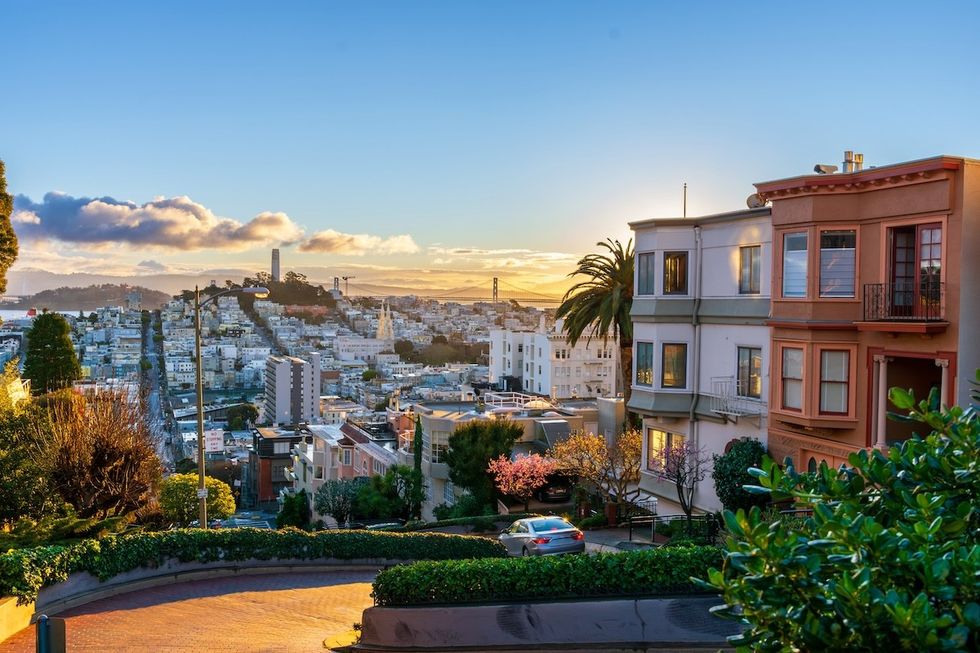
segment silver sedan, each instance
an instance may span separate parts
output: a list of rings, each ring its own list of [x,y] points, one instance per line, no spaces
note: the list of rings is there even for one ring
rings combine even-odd
[[[585,542],[583,533],[567,521],[558,517],[535,517],[517,520],[507,529],[500,533],[499,540],[511,555],[524,556],[533,556],[581,553],[585,552]]]

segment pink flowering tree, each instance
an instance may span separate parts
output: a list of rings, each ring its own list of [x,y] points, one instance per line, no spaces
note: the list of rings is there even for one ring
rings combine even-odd
[[[661,480],[666,480],[675,484],[680,505],[689,521],[693,510],[693,499],[698,483],[705,479],[710,469],[710,458],[703,449],[697,448],[688,442],[675,446],[666,446],[650,461],[652,470],[656,473]]]
[[[529,501],[536,491],[546,484],[548,476],[556,471],[557,466],[554,461],[536,454],[520,456],[512,460],[504,456],[500,456],[489,463],[488,472],[493,476],[495,484],[501,493],[515,498],[524,502],[525,513],[529,508]]]

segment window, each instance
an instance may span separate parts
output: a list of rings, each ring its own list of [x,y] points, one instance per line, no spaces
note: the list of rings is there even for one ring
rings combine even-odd
[[[849,352],[837,350],[822,350],[820,361],[820,413],[848,414],[848,408]]]
[[[674,344],[668,343],[663,343],[663,360],[661,380],[661,386],[667,388],[686,388],[686,370],[687,344],[679,343]]]
[[[740,261],[739,290],[740,294],[759,294],[761,286],[760,284],[761,276],[761,246],[754,246],[740,247]]]
[[[655,295],[655,290],[654,284],[655,276],[654,268],[655,262],[655,254],[649,253],[647,254],[638,254],[636,262],[638,268],[637,291],[637,295]]]
[[[737,392],[738,396],[754,398],[761,398],[762,390],[762,363],[761,348],[743,347],[737,347]]]
[[[663,294],[687,294],[687,252],[683,251],[679,252],[664,252],[663,290]]]
[[[432,441],[431,446],[432,449],[431,462],[436,463],[440,463],[445,461],[446,452],[449,450],[448,441],[450,435],[450,431],[433,431],[431,437]]]
[[[343,449],[343,466],[351,466],[351,450],[347,449]]]
[[[455,504],[456,500],[453,483],[450,481],[445,481],[443,488],[443,500],[446,504],[451,506]]]
[[[637,385],[653,386],[653,343],[645,342],[638,342],[636,345],[636,371],[635,376]]]
[[[852,230],[824,231],[820,233],[820,297],[855,297],[855,258],[856,232]]]
[[[660,464],[664,461],[664,450],[668,448],[676,448],[684,445],[687,437],[681,434],[672,433],[656,429],[647,429],[647,469],[656,470]]]
[[[273,453],[276,455],[289,454],[290,450],[290,444],[287,440],[283,442],[273,442]]]
[[[783,242],[783,274],[782,297],[805,297],[807,288],[807,233],[799,233],[785,234]]]
[[[803,362],[803,349],[786,347],[782,349],[781,373],[782,383],[782,407],[795,410],[802,410]]]

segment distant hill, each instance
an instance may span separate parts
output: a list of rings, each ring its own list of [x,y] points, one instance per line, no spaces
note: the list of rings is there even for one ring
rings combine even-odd
[[[21,299],[18,303],[4,304],[3,308],[45,308],[56,311],[77,310],[91,311],[104,306],[124,306],[130,293],[137,291],[142,294],[141,307],[150,310],[160,308],[171,299],[171,296],[163,292],[142,287],[122,284],[102,284],[83,287],[61,287],[42,291],[34,295]]]

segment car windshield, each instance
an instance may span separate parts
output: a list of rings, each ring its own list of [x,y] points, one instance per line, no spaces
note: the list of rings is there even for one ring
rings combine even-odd
[[[574,528],[572,525],[563,519],[557,518],[552,519],[548,519],[532,522],[531,525],[535,532],[539,532],[565,530]]]

